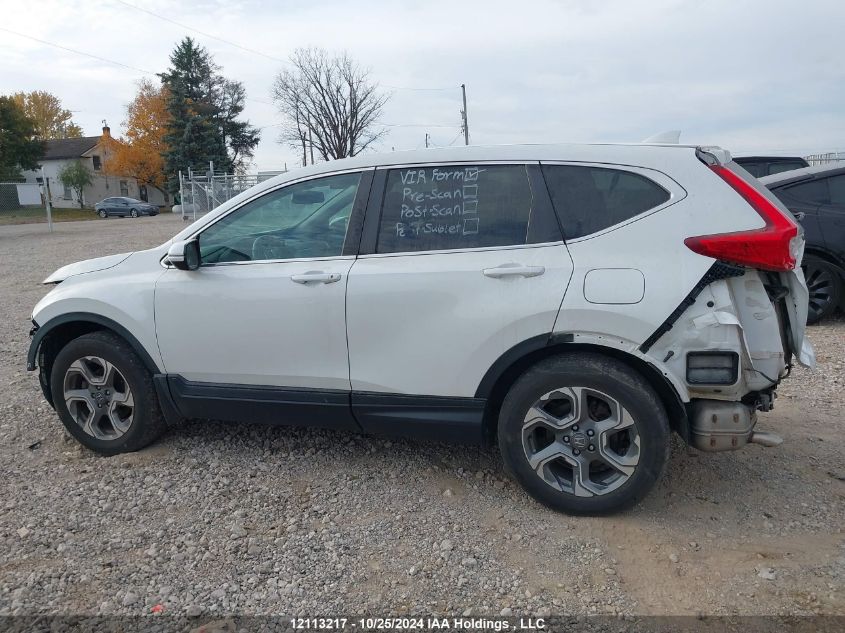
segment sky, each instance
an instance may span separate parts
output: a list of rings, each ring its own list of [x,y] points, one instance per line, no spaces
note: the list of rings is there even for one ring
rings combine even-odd
[[[242,81],[248,94],[244,117],[262,130],[251,171],[298,167],[299,153],[278,142],[280,118],[270,96],[274,78],[297,47],[318,46],[333,52],[347,51],[391,97],[380,122],[389,130],[376,149],[383,151],[423,148],[427,132],[432,146],[461,144],[461,83],[466,84],[471,144],[566,142],[638,142],[661,131],[681,129],[681,142],[723,146],[737,155],[754,153],[805,154],[845,150],[845,69],[841,42],[845,20],[845,3],[840,0],[628,0],[415,1],[107,0],[40,0],[36,5],[18,0],[0,0],[0,94],[43,89],[58,95],[88,136],[99,134],[104,119],[118,136],[139,78],[167,69],[169,53],[180,39],[190,35],[211,52],[225,76]],[[65,50],[73,49],[132,67],[127,68]]]

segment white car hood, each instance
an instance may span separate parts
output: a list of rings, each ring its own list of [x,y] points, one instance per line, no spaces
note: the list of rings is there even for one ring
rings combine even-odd
[[[130,252],[85,260],[67,265],[60,268],[43,280],[42,284],[53,284],[58,283],[72,276],[103,270],[113,267],[119,264],[129,257],[132,253]]]

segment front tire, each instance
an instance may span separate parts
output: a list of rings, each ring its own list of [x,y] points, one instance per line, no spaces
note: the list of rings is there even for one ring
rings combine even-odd
[[[668,459],[670,434],[667,415],[656,393],[642,376],[624,364],[596,354],[568,354],[545,359],[527,371],[510,389],[500,411],[498,431],[499,446],[506,467],[532,497],[553,509],[572,514],[608,514],[631,506],[644,497],[660,477]]]
[[[99,217],[105,219],[107,216],[107,211],[104,209],[100,209],[98,212]]]
[[[133,349],[121,338],[111,332],[99,331],[79,336],[61,349],[54,361],[51,376],[51,390],[57,413],[70,434],[86,447],[105,455],[112,455],[139,450],[157,439],[166,428],[150,373]]]

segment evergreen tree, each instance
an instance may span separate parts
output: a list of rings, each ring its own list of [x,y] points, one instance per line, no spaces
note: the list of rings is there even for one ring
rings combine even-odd
[[[219,68],[207,50],[187,36],[179,43],[170,56],[171,68],[159,76],[167,90],[167,108],[170,120],[164,140],[168,148],[164,153],[165,165],[172,191],[177,189],[176,173],[189,167],[199,171],[213,161],[216,170],[232,171],[243,166],[244,161],[249,159],[259,140],[258,130],[246,122],[236,120],[244,108],[245,92],[240,82],[228,80],[219,75]]]

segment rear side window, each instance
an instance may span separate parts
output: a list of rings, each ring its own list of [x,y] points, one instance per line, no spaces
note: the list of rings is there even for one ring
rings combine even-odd
[[[795,162],[776,162],[769,165],[768,174],[775,174],[793,170],[802,168],[806,166],[803,162],[793,161]]]
[[[788,187],[785,191],[791,197],[798,201],[813,204],[824,204],[829,202],[829,196],[827,179],[818,179]]]
[[[387,176],[376,253],[390,253],[524,245],[533,239],[529,237],[534,199],[526,165],[448,165],[418,167],[390,170]]]
[[[739,164],[749,173],[756,178],[759,178],[767,175],[767,166],[765,163],[753,162],[747,162],[735,161]]]
[[[575,166],[544,165],[542,169],[554,207],[561,221],[565,238],[573,239],[592,234],[630,219],[669,200],[670,194],[662,187],[646,177],[630,172],[608,168]]]

